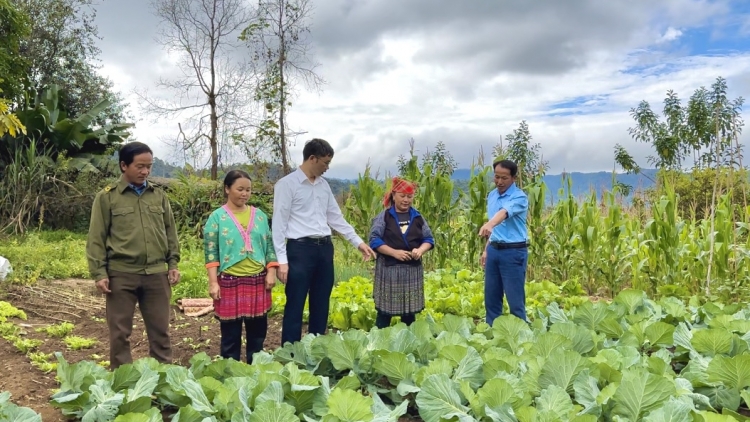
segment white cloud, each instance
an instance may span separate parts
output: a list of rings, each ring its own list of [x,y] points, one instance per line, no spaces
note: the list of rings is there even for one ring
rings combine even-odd
[[[502,37],[491,39],[493,17],[480,7],[440,14],[435,10],[422,17],[404,3],[348,3],[348,12],[342,12],[339,0],[321,1],[316,20],[320,73],[329,82],[320,94],[304,92],[295,100],[289,118],[292,129],[308,132],[290,148],[295,162],[299,162],[304,141],[316,136],[329,140],[337,151],[329,176],[355,178],[369,159],[377,168],[394,170],[398,155],[408,153],[408,138],[414,137],[420,150],[432,147],[438,141],[444,141],[462,166],[469,166],[481,147],[487,154],[498,139],[514,130],[522,119],[527,121],[534,139],[541,143],[545,159],[550,160],[551,172],[612,170],[613,145],[620,142],[641,159],[651,153],[646,145],[633,143],[626,130],[632,123],[628,110],[645,99],[658,111],[668,89],[673,89],[685,100],[701,85],[709,86],[717,76],[727,77],[733,98],[750,87],[750,51],[730,56],[691,56],[663,49],[663,43],[681,41],[691,26],[708,25],[731,12],[725,4],[700,1],[669,1],[656,8],[650,1],[618,2],[617,12],[626,16],[622,19],[597,1],[577,1],[571,4],[587,12],[594,29],[572,28],[587,25],[582,21],[557,22],[540,11],[541,22],[530,11],[508,12],[516,27],[527,29],[514,33],[505,28]],[[149,65],[111,60],[102,71],[113,79],[117,88],[127,92],[134,87],[151,88],[156,75],[169,73],[169,64],[152,44],[143,54],[152,60]],[[156,134],[175,135],[176,122],[144,122],[139,122],[135,134],[142,141],[154,140]],[[463,24],[477,18],[477,31],[483,35],[478,38]],[[609,26],[616,25],[620,40],[607,34]],[[158,155],[167,154],[165,146],[154,145]],[[550,53],[549,46],[561,46],[567,50]],[[535,36],[535,28],[544,29],[544,37]],[[569,25],[563,29],[550,28],[554,24]],[[528,46],[520,50],[513,45]],[[508,60],[525,62],[512,64]]]
[[[674,41],[684,34],[681,30],[671,27],[669,27],[659,40],[659,42],[667,42]]]

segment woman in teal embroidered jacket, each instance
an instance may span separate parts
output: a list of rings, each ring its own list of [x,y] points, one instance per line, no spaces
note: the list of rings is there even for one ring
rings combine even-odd
[[[253,354],[262,350],[267,330],[267,314],[272,304],[271,288],[275,285],[277,261],[267,215],[261,210],[246,204],[251,191],[250,177],[245,171],[231,170],[224,178],[224,187],[227,198],[226,204],[212,213],[204,226],[204,239],[205,259],[209,282],[209,294],[214,300],[214,312],[221,325],[221,357],[240,360],[242,327],[244,321],[247,343],[247,362],[251,363]]]

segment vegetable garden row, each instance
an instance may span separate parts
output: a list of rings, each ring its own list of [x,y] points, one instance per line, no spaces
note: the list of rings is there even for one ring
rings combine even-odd
[[[166,365],[147,357],[111,372],[88,360],[70,364],[57,353],[60,388],[51,401],[66,415],[86,421],[160,421],[163,414],[175,413],[174,421],[393,421],[409,415],[431,422],[447,420],[472,421],[742,421],[747,420],[750,380],[750,305],[727,305],[666,297],[654,302],[642,291],[625,289],[611,302],[586,300],[566,311],[556,302],[535,309],[531,326],[507,314],[497,320],[492,328],[471,318],[447,314],[439,316],[426,315],[408,328],[401,323],[385,329],[335,331],[320,337],[307,336],[299,343],[256,355],[254,365],[212,358],[203,353],[195,355],[188,366]],[[0,411],[12,420],[34,420],[32,411],[9,404],[7,396],[0,396]]]

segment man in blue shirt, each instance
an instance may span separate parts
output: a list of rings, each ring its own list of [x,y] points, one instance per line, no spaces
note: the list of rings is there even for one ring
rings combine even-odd
[[[480,228],[479,236],[489,237],[481,259],[482,265],[485,269],[485,294],[486,322],[490,325],[503,313],[503,297],[506,295],[511,314],[527,322],[525,306],[525,283],[528,254],[527,244],[528,238],[526,222],[527,218],[528,202],[527,196],[515,183],[519,167],[511,160],[501,160],[494,163],[494,182],[497,188],[488,195],[487,208],[489,221]]]

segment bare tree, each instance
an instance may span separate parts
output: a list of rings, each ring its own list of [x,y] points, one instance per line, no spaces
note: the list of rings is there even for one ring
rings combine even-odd
[[[284,174],[292,172],[288,150],[290,138],[302,133],[290,133],[287,118],[287,111],[292,104],[290,99],[294,96],[296,83],[303,82],[307,88],[318,90],[325,82],[315,71],[317,64],[311,58],[308,22],[312,14],[312,2],[308,0],[260,0],[255,17],[242,33],[240,39],[247,41],[254,54],[254,59],[265,68],[265,78],[258,84],[256,99],[264,104],[264,118],[257,129],[255,142],[262,145],[266,144],[271,146],[274,154],[282,163]]]
[[[177,121],[177,136],[173,144],[185,154],[198,158],[210,151],[211,179],[217,179],[220,157],[228,157],[243,133],[256,127],[253,117],[256,113],[255,89],[257,82],[253,61],[238,41],[240,33],[254,17],[253,11],[246,7],[246,0],[154,0],[152,5],[162,24],[158,40],[169,52],[177,55],[180,75],[170,78],[161,78],[156,86],[164,90],[162,98],[154,98],[138,93],[147,112],[157,119],[171,118]]]

